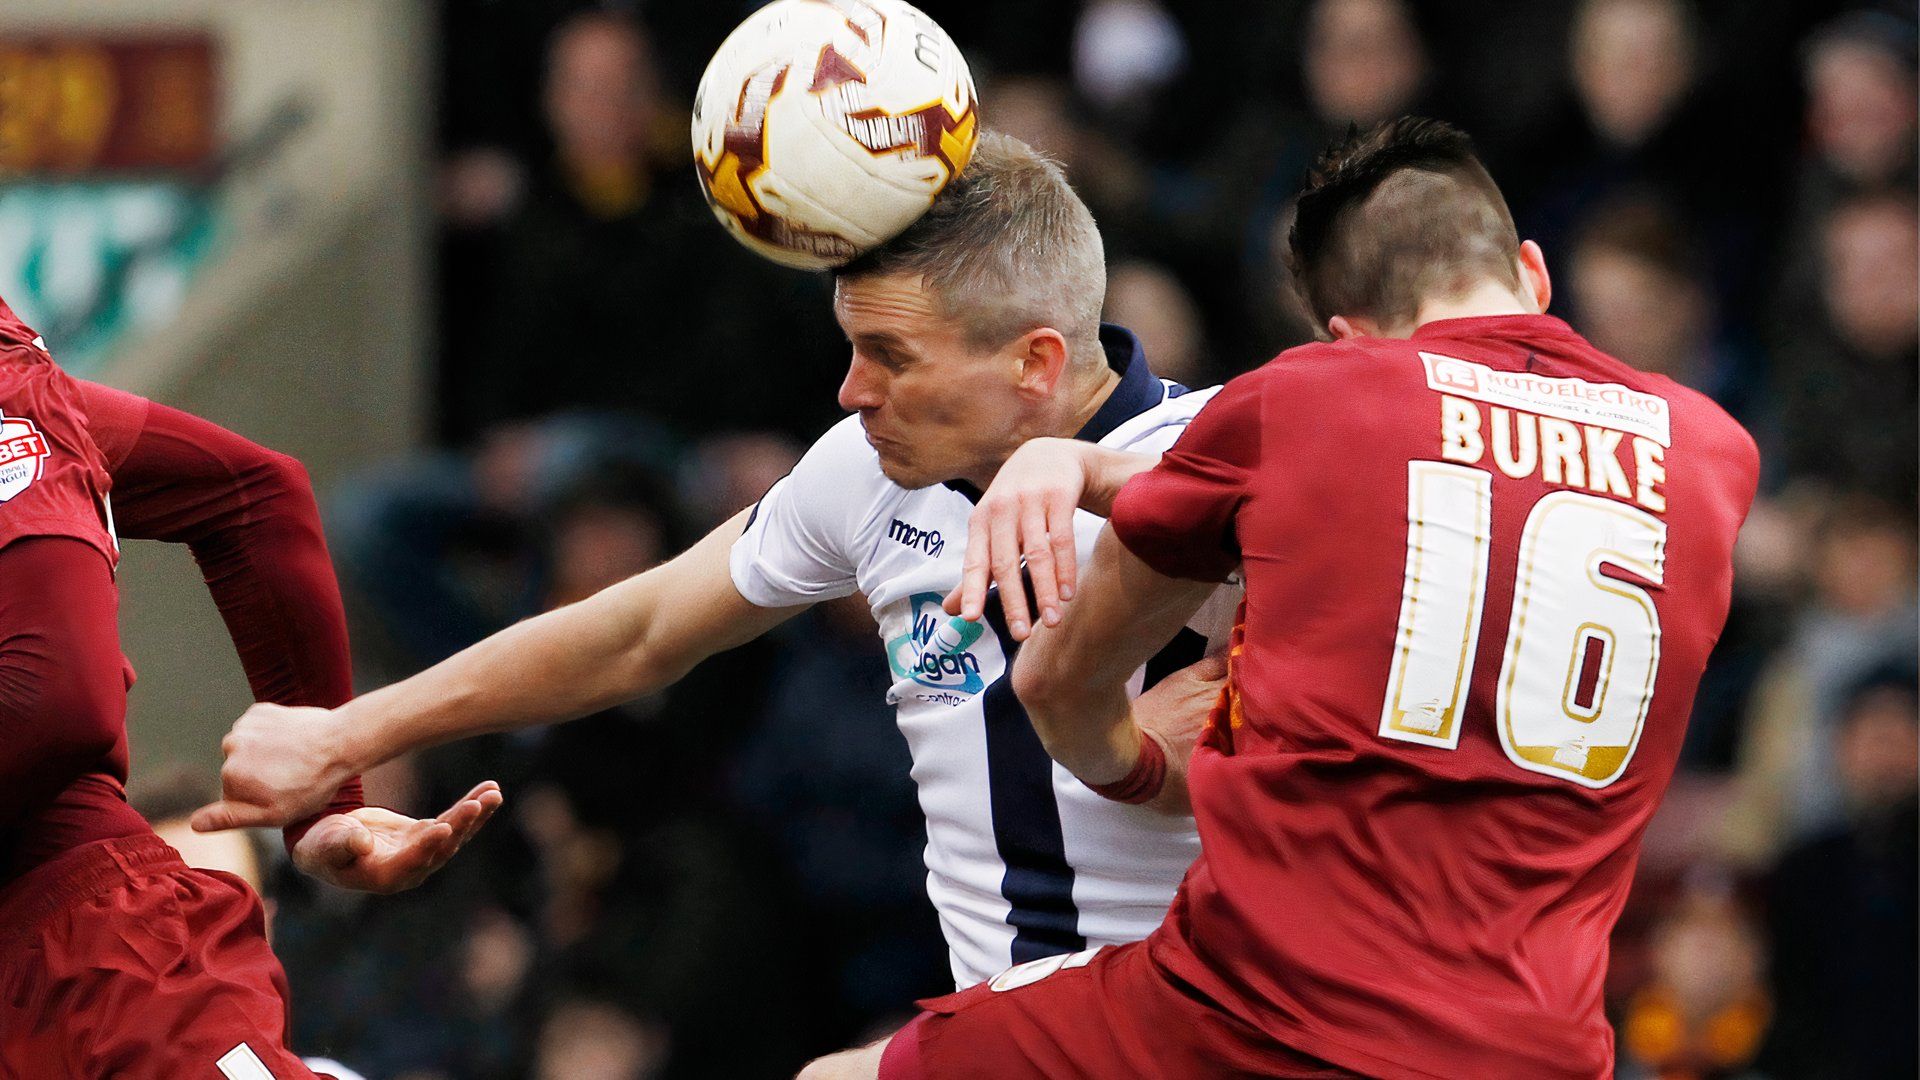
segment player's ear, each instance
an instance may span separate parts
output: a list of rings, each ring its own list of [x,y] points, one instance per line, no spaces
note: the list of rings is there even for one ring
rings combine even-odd
[[[1039,397],[1050,397],[1064,375],[1069,362],[1068,348],[1064,338],[1058,331],[1048,327],[1041,327],[1030,331],[1017,340],[1012,347],[1019,366],[1019,387],[1024,392]]]
[[[1329,318],[1327,326],[1333,340],[1340,341],[1358,337],[1366,336],[1366,332],[1345,316],[1335,315]]]
[[[1545,313],[1549,306],[1552,294],[1551,282],[1543,251],[1538,243],[1532,240],[1526,240],[1521,243],[1517,260],[1523,300],[1532,303],[1534,313]]]

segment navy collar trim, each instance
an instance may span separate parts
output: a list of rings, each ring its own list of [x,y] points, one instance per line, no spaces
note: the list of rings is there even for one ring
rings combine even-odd
[[[1099,329],[1099,340],[1109,365],[1121,378],[1094,415],[1074,437],[1082,441],[1097,442],[1127,421],[1160,404],[1168,392],[1162,381],[1153,374],[1147,362],[1142,344],[1133,332],[1116,324],[1102,323]],[[948,480],[945,486],[964,495],[971,501],[977,502],[982,492],[964,480]]]
[[[1110,367],[1120,375],[1120,380],[1107,399],[1074,438],[1097,443],[1122,424],[1161,403],[1166,393],[1164,386],[1149,368],[1142,344],[1133,332],[1116,324],[1102,323],[1099,332],[1099,339]]]

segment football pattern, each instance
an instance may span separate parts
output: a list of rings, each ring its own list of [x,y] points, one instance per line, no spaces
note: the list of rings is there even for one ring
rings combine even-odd
[[[750,16],[722,45],[702,78],[695,104],[692,129],[697,174],[712,211],[734,237],[759,254],[786,265],[809,269],[838,266],[905,230],[965,166],[978,135],[978,111],[970,73],[958,49],[933,20],[901,0],[778,0]]]

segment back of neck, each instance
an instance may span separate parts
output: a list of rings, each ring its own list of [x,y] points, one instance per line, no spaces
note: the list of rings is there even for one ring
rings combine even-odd
[[[1525,302],[1509,287],[1494,281],[1483,281],[1480,285],[1466,293],[1441,299],[1432,299],[1422,303],[1415,316],[1414,325],[1415,329],[1428,323],[1449,319],[1511,315],[1533,315],[1541,313]]]

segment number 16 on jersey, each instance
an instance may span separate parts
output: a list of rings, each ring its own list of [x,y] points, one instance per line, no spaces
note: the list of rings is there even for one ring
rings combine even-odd
[[[1556,490],[1535,502],[1522,529],[1510,621],[1497,684],[1495,719],[1501,747],[1517,767],[1594,788],[1606,787],[1624,772],[1643,731],[1660,662],[1659,613],[1644,587],[1602,572],[1608,566],[1657,585],[1663,581],[1667,526],[1640,508],[1584,492]],[[1483,619],[1492,531],[1492,475],[1484,470],[1445,462],[1409,462],[1408,553],[1395,649],[1378,733],[1383,737],[1450,749],[1457,748]]]

